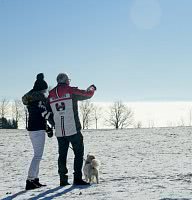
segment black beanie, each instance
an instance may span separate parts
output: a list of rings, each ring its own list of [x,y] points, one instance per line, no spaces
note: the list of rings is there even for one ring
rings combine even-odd
[[[43,73],[39,73],[38,75],[37,73],[36,79],[37,79],[34,84],[33,89],[33,90],[38,91],[44,90],[48,88],[48,86],[45,80],[44,79],[44,74]]]

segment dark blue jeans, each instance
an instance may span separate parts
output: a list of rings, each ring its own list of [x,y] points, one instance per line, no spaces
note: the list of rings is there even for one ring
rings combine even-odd
[[[66,165],[67,163],[67,155],[69,147],[70,142],[71,143],[75,157],[74,158],[74,180],[77,180],[82,179],[82,168],[83,164],[84,148],[83,137],[81,133],[77,133],[77,134],[71,136],[57,137],[59,149],[58,167],[58,171],[60,178],[61,181],[67,181],[68,179],[68,175],[67,177],[68,170]]]

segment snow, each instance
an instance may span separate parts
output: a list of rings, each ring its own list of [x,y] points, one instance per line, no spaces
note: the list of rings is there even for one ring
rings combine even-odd
[[[35,190],[29,191],[24,191],[27,172],[33,154],[31,144],[26,130],[0,130],[0,145],[0,199],[7,200],[11,199],[18,200],[23,200],[27,199],[36,200],[62,199],[95,200],[173,200],[187,200],[192,199],[192,186],[191,182],[192,178],[192,127],[173,127],[171,128],[136,129],[116,130],[91,130],[83,131],[85,147],[85,156],[89,153],[93,153],[100,162],[100,184],[93,184],[88,187],[77,187],[71,186],[63,187],[59,187],[59,177],[57,171],[57,159],[58,155],[57,142],[56,137],[50,138],[47,137],[43,159],[41,162],[39,178],[42,183],[46,183],[47,187],[40,188]],[[73,180],[73,152],[69,149],[68,159],[69,181],[71,184]]]

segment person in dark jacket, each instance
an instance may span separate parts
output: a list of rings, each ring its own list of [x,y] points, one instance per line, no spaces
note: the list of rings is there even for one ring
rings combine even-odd
[[[60,73],[57,77],[57,86],[50,91],[48,96],[51,109],[53,113],[55,126],[55,132],[58,142],[59,153],[58,164],[58,171],[60,178],[60,186],[64,186],[69,185],[68,180],[68,170],[66,166],[67,154],[69,146],[71,142],[75,156],[74,161],[74,178],[73,185],[87,185],[90,184],[82,180],[82,168],[83,164],[84,148],[83,137],[81,133],[81,126],[78,114],[78,100],[84,100],[88,99],[92,97],[96,88],[93,84],[86,90],[81,90],[76,87],[69,86],[70,80],[66,74]]]
[[[47,110],[47,105],[49,105],[45,96],[45,92],[47,91],[48,86],[44,79],[44,77],[43,73],[41,73],[37,75],[37,79],[34,84],[33,89],[31,90],[26,94],[22,97],[23,104],[27,106],[28,112],[28,125],[27,129],[29,133],[30,140],[31,140],[34,152],[34,155],[29,168],[28,172],[28,176],[26,182],[26,190],[28,190],[38,188],[45,185],[41,184],[39,181],[39,176],[38,178],[40,161],[41,161],[44,149],[45,140],[45,136],[47,125],[46,121],[49,117],[51,113],[50,114]]]

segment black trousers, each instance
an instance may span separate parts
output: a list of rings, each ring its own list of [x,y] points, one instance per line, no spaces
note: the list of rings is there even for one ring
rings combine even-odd
[[[74,158],[74,180],[77,180],[82,179],[82,168],[83,164],[84,148],[83,137],[81,133],[80,132],[76,134],[71,136],[57,137],[59,149],[58,166],[58,171],[60,178],[61,181],[67,181],[68,179],[68,175],[67,177],[68,170],[66,165],[67,163],[67,155],[69,147],[70,142],[71,143],[75,157]]]

